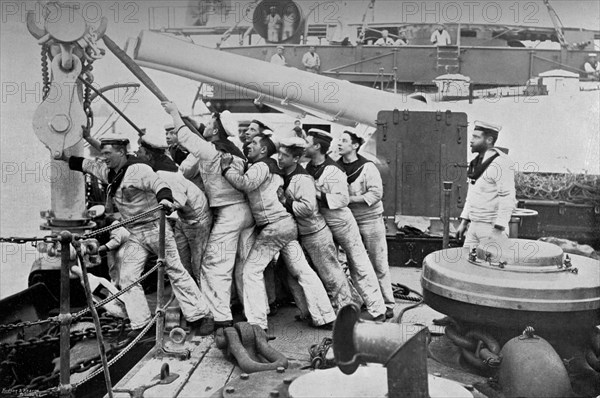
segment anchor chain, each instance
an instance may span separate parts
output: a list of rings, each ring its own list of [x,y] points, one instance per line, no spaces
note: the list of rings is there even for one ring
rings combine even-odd
[[[23,244],[31,242],[43,242],[48,243],[57,242],[59,238],[58,235],[49,235],[41,238],[35,237],[30,238],[20,237],[0,237],[0,243],[6,243]]]
[[[94,123],[94,117],[92,108],[91,103],[91,89],[88,85],[84,85],[83,108],[86,115],[86,129],[89,130],[93,127]],[[84,80],[89,83],[93,83],[94,79],[92,74],[93,66],[89,62],[82,70],[81,74]]]
[[[162,209],[162,205],[158,205],[150,210],[132,217],[119,223],[101,228],[96,230],[92,232],[81,236],[81,239],[87,239],[96,237],[100,235],[118,228],[132,223],[148,216]]]
[[[489,371],[490,369],[499,367],[502,361],[500,353],[501,348],[496,339],[484,332],[476,330],[470,330],[465,333],[458,327],[456,323],[451,323],[445,327],[445,334],[447,338],[460,348],[461,352],[461,358],[476,368],[483,371]]]
[[[49,47],[47,44],[43,44],[41,48],[41,58],[42,78],[43,82],[42,93],[43,95],[42,100],[46,99],[50,90],[50,77],[48,63],[48,57]]]
[[[57,336],[46,335],[30,339],[24,344],[18,341],[11,344],[4,344],[0,346],[0,350],[11,350],[6,359],[0,363],[0,367],[6,368],[11,367],[15,377],[15,381],[19,379],[16,368],[16,363],[11,359],[18,355],[21,350],[25,348],[36,351],[46,346],[53,344],[58,344],[61,339]],[[52,385],[56,385],[59,377],[59,370],[54,370],[49,373],[32,378],[28,384],[13,384],[9,389],[13,391],[34,391],[37,396],[54,395],[58,393],[58,387],[49,387]],[[120,336],[126,335],[131,330],[128,323],[121,319],[104,314],[101,318],[104,324],[102,325],[101,332],[103,336],[119,339]],[[71,346],[83,340],[96,338],[97,333],[94,327],[83,329],[70,332],[70,342]],[[100,355],[74,363],[70,368],[71,373],[81,373],[86,371],[100,363]],[[107,350],[107,354],[109,358],[113,358],[123,350],[123,342],[112,343]],[[82,322],[91,321],[91,319],[83,318]],[[91,379],[88,375],[87,380]]]

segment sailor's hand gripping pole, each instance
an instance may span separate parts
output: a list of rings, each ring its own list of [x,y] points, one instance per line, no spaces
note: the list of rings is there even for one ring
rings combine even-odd
[[[27,13],[27,28],[44,48],[44,61],[46,49],[52,59],[50,66],[52,81],[45,81],[45,98],[33,115],[33,127],[36,135],[49,149],[53,158],[58,159],[62,157],[64,150],[78,143],[82,137],[82,125],[86,124],[87,118],[83,106],[81,85],[77,81],[84,67],[84,62],[90,63],[103,56],[103,50],[98,49],[95,43],[104,34],[107,24],[106,17],[102,19],[97,29],[87,24],[83,17],[72,4],[52,2],[45,5],[45,17],[43,29],[36,25],[33,10]]]

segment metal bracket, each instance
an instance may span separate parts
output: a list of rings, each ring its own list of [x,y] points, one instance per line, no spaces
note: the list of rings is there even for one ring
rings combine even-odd
[[[452,123],[452,116],[453,116],[451,111],[450,110],[446,110],[445,113],[445,122],[446,126],[450,126]]]
[[[113,389],[113,392],[129,393],[130,397],[135,398],[143,398],[146,390],[153,387],[157,385],[161,385],[170,384],[176,380],[180,375],[175,373],[171,374],[169,370],[169,365],[166,363],[164,363],[161,368],[161,373],[153,378],[150,384],[139,386],[132,389]]]

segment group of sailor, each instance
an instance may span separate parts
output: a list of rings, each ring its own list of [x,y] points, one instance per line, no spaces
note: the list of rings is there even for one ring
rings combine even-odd
[[[356,153],[364,141],[352,131],[344,131],[339,144],[340,160],[336,162],[328,156],[333,138],[330,133],[317,129],[309,130],[306,138],[295,137],[278,141],[265,125],[256,119],[250,124],[240,149],[232,139],[239,132],[225,120],[228,113],[214,115],[199,135],[188,128],[174,103],[164,102],[163,106],[174,122],[164,136],[148,133],[140,137],[137,157],[127,153],[128,140],[119,137],[105,138],[98,141],[85,132],[83,137],[101,152],[102,160],[63,156],[71,169],[91,174],[107,184],[107,211],[117,210],[123,219],[134,217],[160,205],[178,214],[173,226],[167,222],[165,241],[166,271],[186,321],[196,334],[204,335],[232,324],[232,292],[236,293],[248,322],[267,329],[272,278],[265,279],[269,268],[279,256],[287,271],[287,282],[292,297],[300,312],[299,318],[316,327],[331,328],[337,310],[350,303],[364,306],[371,318],[381,321],[393,317],[394,300],[389,269],[383,216],[381,176],[374,164]],[[148,256],[159,251],[158,212],[125,226],[129,234],[119,249],[120,255],[110,271],[111,279],[125,288],[142,275]],[[151,321],[151,315],[142,287],[138,284],[122,296],[135,335]],[[348,279],[338,255],[338,246],[345,252],[350,275]],[[103,251],[115,250],[118,245],[108,243],[101,246]],[[308,159],[306,169],[301,165]]]
[[[289,291],[300,312],[299,318],[316,327],[331,328],[338,309],[348,304],[363,305],[370,318],[380,321],[393,317],[394,299],[389,267],[382,199],[383,191],[382,179],[376,165],[357,153],[364,140],[352,131],[344,131],[338,142],[339,161],[334,161],[329,155],[333,139],[331,133],[318,129],[278,141],[265,124],[257,120],[251,122],[239,146],[233,142],[238,135],[237,123],[231,123],[229,112],[216,113],[201,131],[191,131],[173,102],[164,102],[163,107],[173,120],[165,134],[145,134],[140,137],[137,157],[127,154],[128,140],[119,137],[96,140],[84,131],[84,138],[102,153],[102,160],[63,156],[71,169],[92,174],[107,184],[107,208],[110,213],[115,205],[123,219],[130,219],[160,205],[179,216],[173,226],[167,224],[165,240],[166,271],[185,318],[196,334],[205,335],[218,328],[232,325],[232,293],[236,293],[248,322],[266,330],[273,294],[273,265],[280,256],[287,272]],[[457,236],[466,238],[466,245],[474,245],[486,238],[507,238],[508,221],[515,206],[514,170],[506,153],[494,147],[501,127],[476,121],[470,149],[479,155],[470,163],[468,175],[471,183]],[[110,271],[111,278],[123,287],[135,282],[143,272],[148,256],[159,251],[159,215],[155,213],[125,226],[129,233],[119,250],[119,255]],[[123,295],[133,334],[137,333],[151,321],[151,314],[140,284]],[[346,274],[338,255],[340,247],[346,256],[350,279]],[[101,246],[103,251],[115,250],[117,244],[109,242]]]

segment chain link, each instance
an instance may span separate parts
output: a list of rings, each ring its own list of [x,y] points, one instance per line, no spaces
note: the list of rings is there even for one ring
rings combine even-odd
[[[145,212],[138,215],[132,217],[117,224],[112,225],[102,228],[81,236],[82,239],[87,239],[95,237],[123,226],[128,225],[132,223],[148,216],[162,209],[162,205],[159,205]]]
[[[153,325],[154,325],[161,313],[157,312],[153,318],[133,340],[122,350],[113,358],[108,362],[108,367],[112,366],[116,362],[121,358],[135,346],[144,336]],[[74,384],[73,387],[77,388],[93,378],[99,374],[103,372],[103,368],[101,367],[93,372],[82,380]]]
[[[42,75],[43,85],[42,92],[43,96],[42,99],[45,100],[49,94],[50,88],[50,79],[48,63],[48,58],[49,46],[45,43],[41,48],[41,63]]]
[[[56,383],[59,376],[59,370],[55,370],[45,375],[38,376],[30,380],[28,384],[13,385],[9,390],[16,391],[30,392],[36,396],[56,395],[59,391],[58,387],[46,388],[49,386]],[[8,355],[6,360],[1,363],[3,367],[17,364],[10,360],[17,355],[19,349],[38,350],[45,345],[58,343],[61,340],[59,336],[46,335],[41,337],[29,339],[28,341],[18,341],[10,345],[4,344],[0,347],[2,350],[7,349],[16,350]],[[103,336],[112,337],[118,337],[127,333],[132,329],[123,320],[105,314],[100,318],[104,324],[101,329]],[[89,327],[82,330],[75,330],[70,333],[70,342],[71,346],[82,340],[96,338],[97,334],[94,327]],[[70,366],[71,373],[80,373],[89,370],[100,362],[100,356],[98,356],[79,361]],[[111,358],[121,350],[123,343],[112,344],[107,351],[107,355]],[[82,318],[81,322],[89,322],[90,318]],[[95,376],[85,378],[88,380]]]
[[[93,111],[91,105],[91,89],[88,85],[84,85],[84,95],[83,108],[86,115],[86,119],[87,121],[86,125],[86,129],[89,130],[93,127],[94,123],[94,118]],[[85,81],[89,83],[93,83],[94,78],[91,72],[93,68],[91,64],[86,64],[86,70],[83,74]]]
[[[20,237],[8,237],[6,238],[0,237],[0,243],[7,243],[24,244],[30,242],[44,242],[49,243],[58,241],[59,237],[56,235],[49,235],[41,238],[35,237],[30,238]]]
[[[122,289],[117,293],[106,298],[94,305],[96,309],[119,297],[133,288],[136,284],[140,283],[144,280],[151,274],[158,269],[161,263],[159,260],[158,262],[149,270],[139,278],[127,287]],[[58,317],[51,317],[47,319],[36,321],[30,321],[13,324],[0,325],[0,331],[17,329],[18,328],[23,328],[50,323],[60,324]],[[73,321],[81,321],[81,317],[91,311],[88,307],[76,313],[72,313]],[[4,348],[5,345],[0,344],[0,348]],[[19,345],[25,345],[28,343],[24,342]]]
[[[49,323],[54,323],[59,324],[58,317],[51,317],[49,318],[44,320],[32,321],[28,321],[14,324],[10,324],[0,325],[0,331],[4,331],[11,330],[19,328],[28,328],[33,326],[46,324]]]

